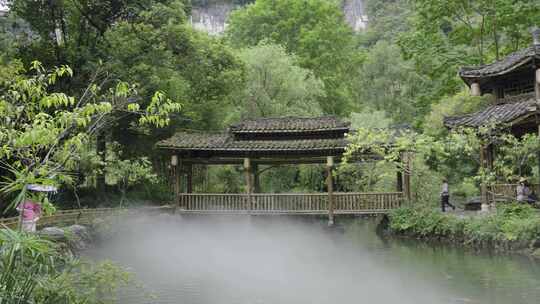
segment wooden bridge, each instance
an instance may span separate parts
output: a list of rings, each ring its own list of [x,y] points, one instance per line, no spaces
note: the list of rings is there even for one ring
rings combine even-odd
[[[265,215],[303,215],[356,214],[374,214],[385,213],[400,206],[403,200],[403,192],[381,193],[346,193],[334,192],[329,197],[328,193],[278,193],[226,194],[202,194],[184,193],[179,196],[179,213],[214,214],[242,214]]]
[[[254,215],[310,215],[351,214],[356,215],[385,213],[400,206],[403,200],[403,192],[383,193],[333,193],[333,204],[329,204],[329,197],[327,193],[290,193],[268,194],[184,194],[180,195],[180,208],[175,210],[171,205],[156,207],[142,207],[129,209],[121,208],[104,208],[60,210],[51,215],[43,216],[38,222],[38,228],[50,226],[77,224],[91,224],[95,219],[141,212],[174,212],[182,214],[231,214]],[[17,230],[19,223],[19,217],[11,217],[7,218],[0,218],[0,229],[6,227]]]
[[[335,117],[320,117],[312,118],[284,117],[282,118],[264,118],[245,120],[230,126],[226,131],[219,133],[179,132],[168,139],[158,142],[157,147],[170,157],[171,187],[175,195],[175,204],[179,212],[207,214],[211,213],[266,214],[303,214],[328,215],[329,225],[333,223],[335,214],[370,214],[383,213],[400,206],[403,200],[411,200],[410,173],[410,154],[404,151],[400,157],[401,164],[396,167],[396,192],[376,193],[334,192],[334,189],[340,189],[339,184],[334,177],[336,163],[340,162],[349,144],[347,134],[351,133],[350,123]],[[310,165],[324,165],[325,185],[316,190],[320,193],[261,193],[261,173],[281,165]],[[226,194],[193,193],[194,166],[220,166],[222,165],[234,166],[244,172],[244,193]],[[375,157],[369,150],[352,154],[348,162],[363,162],[372,161]]]

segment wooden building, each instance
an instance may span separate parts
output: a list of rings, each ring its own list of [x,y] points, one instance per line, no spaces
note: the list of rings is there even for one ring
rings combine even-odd
[[[334,192],[333,168],[340,160],[348,144],[346,135],[350,130],[350,124],[335,117],[302,118],[292,117],[284,118],[265,118],[242,121],[229,127],[226,131],[219,133],[180,132],[168,139],[159,142],[157,146],[169,154],[175,178],[176,203],[183,212],[237,212],[242,211],[256,214],[279,213],[289,213],[329,214],[329,224],[333,222],[334,213],[351,213],[355,214],[384,212],[398,206],[405,197],[410,197],[410,175],[397,172],[397,192],[387,193],[340,193]],[[326,193],[256,193],[259,166],[281,164],[326,164]],[[242,165],[245,172],[246,193],[228,194],[214,194],[192,193],[193,168],[195,164],[212,165]],[[187,186],[182,188],[185,179]]]
[[[469,127],[477,128],[482,126],[493,125],[499,126],[516,136],[520,136],[527,133],[540,133],[540,30],[536,29],[533,34],[533,45],[513,53],[498,61],[489,64],[473,67],[465,67],[460,70],[459,75],[470,88],[471,95],[478,96],[485,94],[490,94],[494,97],[492,104],[475,113],[459,116],[445,118],[444,123],[448,128]],[[482,166],[491,166],[494,158],[493,145],[491,144],[484,147],[479,151]],[[486,208],[488,203],[488,192],[486,187],[482,186],[481,194],[483,207]]]

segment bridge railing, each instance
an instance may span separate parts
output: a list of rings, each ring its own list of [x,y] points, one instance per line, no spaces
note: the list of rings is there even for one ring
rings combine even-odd
[[[329,207],[329,197],[327,193],[267,193],[243,194],[202,194],[184,193],[179,196],[179,203],[180,207],[188,211],[245,211],[275,213],[307,213],[311,212],[320,213],[324,213],[328,211]],[[400,206],[403,199],[403,192],[381,193],[342,193],[338,192],[334,194],[334,212],[339,213],[370,212],[381,212],[396,208]]]
[[[328,209],[328,195],[321,193],[309,193],[305,194],[289,193],[284,193],[274,194],[271,193],[267,194],[252,194],[252,205],[251,210],[256,211],[281,212],[298,212],[323,211]]]
[[[402,192],[391,192],[387,193],[335,193],[335,205],[334,209],[336,212],[345,211],[343,212],[352,211],[350,212],[358,211],[386,211],[400,207],[404,197]]]

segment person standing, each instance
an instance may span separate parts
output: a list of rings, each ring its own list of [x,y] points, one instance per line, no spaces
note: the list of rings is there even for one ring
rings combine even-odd
[[[527,202],[530,191],[527,184],[527,181],[524,177],[520,178],[519,182],[516,188],[516,198],[518,202],[523,203]]]
[[[455,206],[450,203],[449,200],[449,193],[448,180],[445,178],[443,178],[443,182],[441,192],[441,206],[442,212],[445,212],[446,210],[446,206],[448,206],[452,207],[453,210],[455,210]]]
[[[30,232],[35,232],[36,230],[37,222],[41,216],[41,205],[38,203],[31,200],[26,200],[19,205],[16,210],[22,213],[22,227],[23,231]]]

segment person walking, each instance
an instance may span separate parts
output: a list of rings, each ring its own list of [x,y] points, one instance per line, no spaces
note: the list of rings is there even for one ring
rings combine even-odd
[[[442,212],[446,212],[446,206],[448,206],[455,210],[455,206],[450,203],[449,200],[449,193],[448,180],[445,178],[443,178],[443,182],[441,192],[441,206]]]

